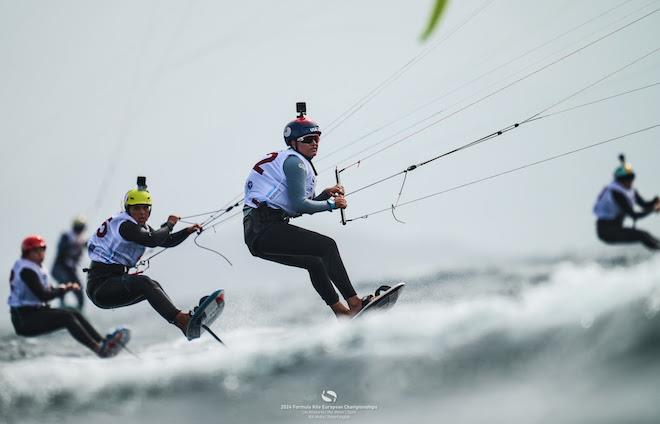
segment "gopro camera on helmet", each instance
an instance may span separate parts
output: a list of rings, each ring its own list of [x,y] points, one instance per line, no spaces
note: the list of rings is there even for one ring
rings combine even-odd
[[[144,176],[138,176],[137,179],[137,184],[138,190],[147,190],[146,177]]]
[[[302,118],[307,112],[306,106],[306,102],[297,102],[296,105],[296,110],[298,114],[298,118]]]

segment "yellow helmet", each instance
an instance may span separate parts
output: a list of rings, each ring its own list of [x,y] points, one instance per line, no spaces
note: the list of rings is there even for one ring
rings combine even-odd
[[[124,206],[126,207],[133,205],[147,205],[152,206],[152,200],[149,192],[145,190],[133,189],[126,193],[124,202]]]
[[[125,210],[128,210],[128,207],[134,205],[145,205],[152,206],[152,199],[146,185],[146,177],[138,177],[138,188],[129,190],[126,194],[124,198],[124,206]]]

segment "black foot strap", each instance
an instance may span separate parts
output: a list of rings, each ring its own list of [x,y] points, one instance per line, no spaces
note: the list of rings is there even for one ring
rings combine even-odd
[[[380,295],[382,293],[380,292],[386,291],[390,289],[391,289],[391,287],[386,285],[382,285],[375,291],[375,295],[376,297]]]

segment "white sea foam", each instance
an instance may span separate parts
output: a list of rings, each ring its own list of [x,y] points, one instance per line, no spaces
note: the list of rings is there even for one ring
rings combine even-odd
[[[660,305],[660,257],[632,266],[607,269],[596,263],[559,262],[552,266],[544,284],[529,284],[513,296],[487,293],[469,298],[419,298],[424,294],[410,283],[396,308],[385,314],[375,314],[358,321],[334,323],[327,321],[289,326],[266,325],[237,327],[221,336],[230,347],[226,350],[208,336],[190,343],[180,336],[140,347],[136,358],[126,353],[110,360],[101,360],[90,355],[75,357],[48,355],[2,363],[0,370],[0,404],[3,408],[15,408],[23,401],[44,408],[62,401],[81,406],[95,404],[99,398],[116,402],[135,396],[156,396],[160,393],[173,393],[200,385],[227,392],[247,390],[245,382],[266,381],[279,374],[295,373],[299,367],[308,366],[320,373],[332,362],[359,360],[373,361],[399,359],[420,360],[432,360],[440,364],[447,360],[455,360],[464,347],[477,344],[492,334],[505,334],[509,343],[523,344],[548,330],[563,328],[586,333],[608,315],[636,303],[645,306],[632,312],[647,320],[656,318]]]

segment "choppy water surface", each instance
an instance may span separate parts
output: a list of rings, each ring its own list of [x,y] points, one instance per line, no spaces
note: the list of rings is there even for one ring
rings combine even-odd
[[[132,347],[138,357],[125,353],[111,360],[98,360],[62,332],[36,339],[23,339],[13,336],[7,320],[2,325],[0,355],[0,417],[8,423],[90,422],[159,423],[202,418],[214,422],[309,422],[338,421],[386,423],[415,422],[591,423],[656,422],[660,414],[660,257],[579,259],[567,257],[542,259],[507,265],[449,269],[410,281],[395,310],[356,322],[336,323],[321,303],[302,302],[295,296],[298,286],[279,291],[227,293],[227,311],[215,326],[230,348],[223,348],[208,336],[190,343],[145,307],[113,311],[90,311],[91,318],[100,327],[129,322],[133,330]],[[376,282],[360,282],[361,292],[374,288]]]

